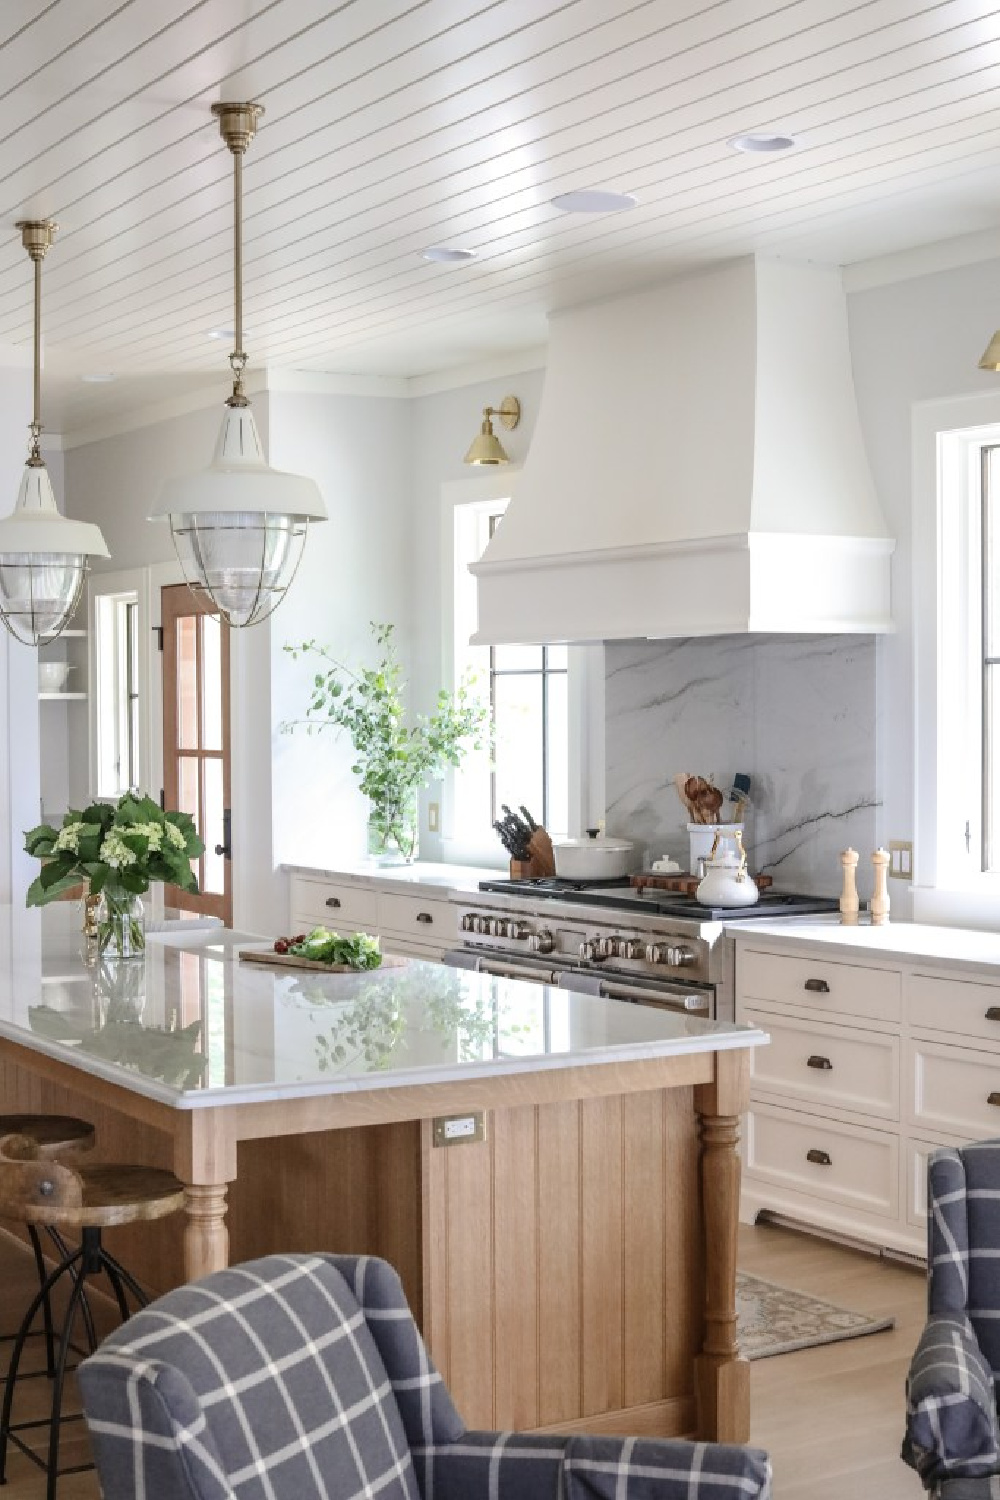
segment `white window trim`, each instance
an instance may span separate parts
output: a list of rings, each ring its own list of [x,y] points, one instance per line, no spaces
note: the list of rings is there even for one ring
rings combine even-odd
[[[967,586],[978,589],[978,580],[969,576],[970,536],[965,524],[979,489],[974,456],[986,442],[996,442],[1000,433],[1000,393],[990,392],[915,405],[913,415],[912,595],[914,672],[914,869],[913,918],[919,921],[971,924],[1000,929],[1000,876],[981,872],[977,856],[978,813],[972,825],[972,858],[964,874],[954,850],[961,820],[942,785],[946,767],[954,772],[957,756],[966,767],[968,749],[956,749],[956,736],[967,721],[974,688],[956,665],[956,637],[943,632],[943,601],[965,573]],[[958,496],[961,522],[957,528],[943,508]]]
[[[139,568],[91,575],[88,588],[88,680],[91,686],[89,697],[89,764],[88,785],[91,798],[99,797],[97,782],[99,760],[98,749],[99,681],[97,600],[102,598],[134,594],[138,604],[138,651],[137,676],[140,699],[138,775],[140,788],[147,791],[153,784],[151,755],[153,745],[152,730],[156,706],[153,699],[153,644],[151,623],[149,569]]]
[[[569,833],[574,836],[603,819],[605,779],[604,724],[604,649],[602,644],[570,645],[568,656],[569,763],[568,767]],[[513,466],[441,484],[441,553],[442,683],[451,684],[455,681],[454,633],[455,509],[463,504],[483,505],[515,496],[521,467]],[[506,867],[506,857],[497,839],[483,844],[462,840],[453,828],[453,771],[442,783],[441,820],[441,849],[446,862]]]

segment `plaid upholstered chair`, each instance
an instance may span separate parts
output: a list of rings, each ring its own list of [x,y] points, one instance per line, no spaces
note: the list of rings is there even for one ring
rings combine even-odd
[[[1000,1495],[1000,1426],[997,1413],[995,1379],[1000,1373],[1000,1140],[934,1152],[928,1160],[928,1319],[912,1361],[907,1382],[907,1418],[902,1457],[919,1472],[927,1488],[943,1500],[996,1500]]]
[[[272,1256],[221,1272],[168,1294],[121,1326],[77,1372],[105,1500],[360,1500],[554,1500],[752,1500],[770,1495],[768,1457],[755,1449],[685,1442],[467,1432],[423,1345],[394,1270],[379,1259],[318,1255]]]

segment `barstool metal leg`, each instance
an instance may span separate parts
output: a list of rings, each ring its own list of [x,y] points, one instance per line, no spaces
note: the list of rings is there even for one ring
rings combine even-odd
[[[6,1481],[6,1463],[11,1425],[11,1411],[19,1364],[31,1325],[40,1308],[55,1286],[77,1261],[82,1261],[84,1252],[81,1246],[67,1259],[62,1261],[46,1279],[33,1299],[19,1328],[11,1355],[0,1418],[0,1485]]]
[[[99,1341],[97,1337],[91,1310],[85,1287],[81,1300],[81,1310],[83,1317],[86,1331],[89,1353],[95,1353]],[[47,1226],[49,1235],[58,1250],[61,1259],[67,1259],[71,1253],[66,1241],[58,1230],[52,1226]],[[70,1274],[75,1277],[77,1273],[71,1269]]]
[[[50,1422],[46,1500],[55,1500],[58,1475],[58,1461],[62,1414],[62,1400],[68,1354],[77,1310],[82,1298],[87,1274],[93,1269],[87,1260],[94,1247],[83,1246],[83,1263],[74,1280],[67,1308],[52,1391],[51,1418]],[[94,1231],[83,1230],[84,1236]],[[100,1264],[98,1243],[98,1269]]]
[[[117,1275],[125,1284],[132,1295],[138,1307],[143,1308],[149,1305],[149,1299],[135,1279],[118,1260],[102,1247],[102,1257],[106,1267],[112,1267]]]
[[[46,1374],[51,1379],[54,1373],[54,1364],[55,1358],[51,1306],[50,1298],[46,1297],[42,1304],[46,1361]],[[34,1224],[28,1224],[28,1231],[34,1256],[39,1286],[44,1284],[47,1274],[38,1231]],[[65,1247],[63,1247],[63,1258],[65,1258]]]

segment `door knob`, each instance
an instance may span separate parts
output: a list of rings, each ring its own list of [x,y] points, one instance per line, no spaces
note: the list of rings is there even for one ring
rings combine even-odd
[[[215,854],[228,860],[232,859],[231,836],[231,809],[226,807],[223,811],[223,842],[215,845]]]

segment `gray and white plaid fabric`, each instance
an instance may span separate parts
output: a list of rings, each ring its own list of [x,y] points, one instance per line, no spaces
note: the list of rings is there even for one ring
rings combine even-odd
[[[907,1428],[901,1456],[920,1472],[926,1486],[951,1500],[1000,1500],[1000,1446],[995,1383],[1000,1367],[1000,1142],[992,1141],[933,1153],[928,1161],[928,1321],[913,1359],[907,1383]]]
[[[225,1271],[168,1294],[125,1324],[77,1371],[105,1500],[362,1500],[591,1500],[761,1500],[770,1495],[770,1464],[760,1450],[679,1442],[466,1432],[410,1315],[399,1279],[389,1265],[370,1257],[273,1256]]]

